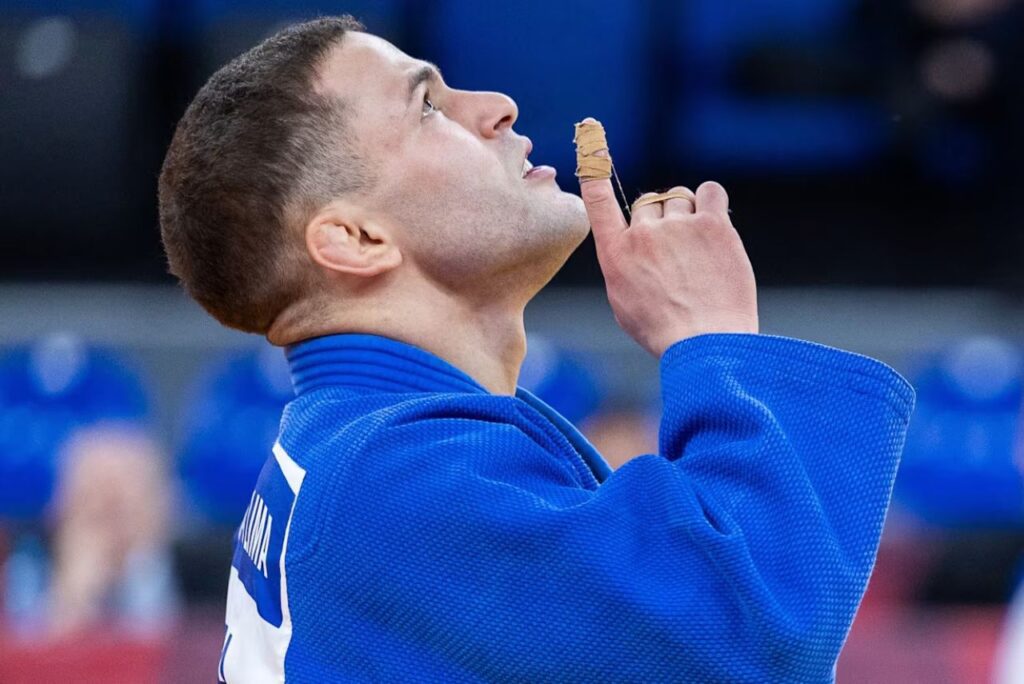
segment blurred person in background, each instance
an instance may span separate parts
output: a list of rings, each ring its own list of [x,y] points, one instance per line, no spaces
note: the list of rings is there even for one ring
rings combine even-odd
[[[529,391],[554,409],[571,423],[577,426],[612,469],[616,469],[636,455],[657,452],[657,419],[648,413],[632,407],[607,407],[607,396],[595,372],[598,368],[594,359],[571,353],[551,340],[537,334],[527,334],[527,350],[518,379],[519,387]]]
[[[573,353],[551,340],[541,335],[532,334],[527,336],[527,352],[523,361],[518,379],[519,387],[528,390],[575,425],[585,421],[600,407],[605,392],[595,372],[594,359]]]
[[[1024,681],[1024,554],[1017,560],[1016,587],[1010,602],[1003,624],[1003,629],[994,661],[994,684],[1018,684]],[[1016,446],[1015,460],[1022,477],[1024,477],[1024,435],[1018,434]],[[1024,404],[1020,412],[1024,417]]]
[[[176,470],[193,505],[206,521],[215,525],[234,528],[248,504],[267,451],[276,439],[282,409],[294,394],[286,361],[278,348],[264,343],[257,348],[219,358],[202,370],[193,387],[188,391],[184,409],[180,417],[181,441],[176,458]]]
[[[50,586],[50,529],[47,519],[54,506],[54,492],[67,465],[65,444],[80,430],[108,422],[141,426],[149,424],[149,397],[132,360],[117,351],[90,344],[80,336],[65,330],[40,336],[29,343],[13,346],[0,356],[0,522],[10,536],[10,552],[4,561],[2,610],[8,626],[21,635],[32,637],[48,632],[49,616],[46,604]]]
[[[1003,629],[994,661],[994,684],[1019,684],[1024,681],[1024,558],[1022,558],[1019,567],[1018,586],[1011,601],[1003,623]]]
[[[655,416],[643,411],[632,409],[615,410],[611,409],[597,412],[580,425],[580,429],[613,469],[617,469],[639,454],[656,453],[658,449],[657,439],[658,431],[658,422]]]
[[[185,393],[181,411],[176,420],[179,430],[174,456],[174,474],[182,489],[184,508],[178,517],[180,533],[175,541],[178,579],[183,593],[190,602],[221,606],[227,586],[227,576],[222,570],[231,563],[232,539],[237,525],[250,501],[252,492],[269,450],[276,440],[282,409],[294,396],[288,364],[278,348],[263,341],[256,347],[221,355],[205,364]]]
[[[107,424],[80,430],[67,443],[61,469],[56,502],[52,576],[49,607],[51,635],[69,637],[99,626],[113,626],[137,636],[153,636],[167,629],[173,621],[177,602],[168,542],[170,494],[164,453],[150,436],[136,428]]]
[[[954,264],[952,278],[973,271],[978,274],[967,284],[1019,288],[1021,281],[1020,259],[1024,257],[1024,232],[1007,228],[1020,223],[1016,193],[1024,181],[1024,138],[1016,134],[1024,113],[1024,71],[1019,66],[1024,50],[1020,37],[1024,29],[1024,4],[1016,0],[917,0],[905,3],[865,0],[868,15],[873,18],[871,61],[876,60],[870,76],[893,117],[896,160],[906,171],[889,172],[893,180],[907,178],[907,194],[914,192],[912,184],[922,184],[940,210],[933,214],[925,207],[916,208],[906,216],[929,226],[928,239],[915,241],[916,268],[932,263]],[[957,259],[940,256],[947,245],[957,249]],[[967,229],[975,236],[968,247],[962,237]]]
[[[726,190],[713,182],[637,209],[627,225],[607,179],[584,181],[580,197],[559,189],[552,168],[532,166],[529,140],[513,132],[518,107],[502,93],[454,90],[431,64],[415,60],[348,18],[322,18],[283,30],[221,69],[202,88],[177,127],[160,179],[161,228],[170,266],[192,296],[217,320],[286,347],[296,391],[237,533],[219,671],[221,681],[466,680],[599,681],[828,681],[870,574],[913,401],[913,391],[894,371],[873,359],[794,339],[759,335],[753,268],[729,219]],[[638,456],[616,471],[563,416],[516,384],[525,350],[523,310],[586,236],[592,226],[612,308],[621,327],[661,363],[664,408],[658,453]]]
[[[28,344],[13,347],[0,356],[0,517],[27,522],[42,515],[52,496],[62,444],[76,429],[108,420],[124,421],[141,424],[149,421],[149,399],[142,379],[135,370],[133,361],[116,351],[89,344],[78,335],[66,330],[44,335]]]

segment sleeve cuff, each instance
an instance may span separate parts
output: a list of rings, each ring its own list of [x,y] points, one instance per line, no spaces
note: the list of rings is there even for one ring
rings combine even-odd
[[[893,402],[895,408],[908,417],[913,408],[915,393],[911,385],[893,368],[870,357],[820,344],[788,337],[757,334],[725,333],[702,334],[673,343],[663,354],[660,361],[662,379],[671,368],[696,362],[705,362],[712,358],[730,365],[755,363],[758,368],[768,372],[779,372],[796,376],[808,381],[835,386],[838,379],[851,390],[882,396]]]

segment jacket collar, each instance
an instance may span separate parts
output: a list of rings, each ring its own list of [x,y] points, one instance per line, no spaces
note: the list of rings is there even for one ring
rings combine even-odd
[[[416,346],[381,336],[366,334],[335,334],[306,340],[285,348],[296,393],[300,395],[325,387],[336,386],[353,389],[386,392],[433,392],[488,393],[486,389],[467,374],[433,354]]]
[[[488,390],[462,371],[434,354],[413,345],[377,335],[363,334],[335,334],[306,340],[287,347],[286,352],[296,393],[300,396],[324,387],[335,387],[374,392],[425,392],[489,394]],[[576,428],[550,406],[524,389],[517,388],[516,397],[546,417],[569,441],[582,457],[597,482],[603,482],[611,473],[610,467]]]

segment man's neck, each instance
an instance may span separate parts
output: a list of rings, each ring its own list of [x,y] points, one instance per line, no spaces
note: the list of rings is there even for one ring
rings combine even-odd
[[[414,345],[430,352],[463,371],[493,394],[514,395],[521,365],[526,352],[526,340],[523,315],[526,302],[492,301],[486,304],[470,303],[447,292],[432,288],[412,296],[398,296],[393,292],[379,299],[365,299],[358,304],[343,302],[336,311],[323,311],[314,326],[306,325],[306,321],[287,322],[288,315],[277,321],[267,337],[275,344],[289,344],[311,337],[334,333],[365,333],[379,335]]]
[[[493,394],[514,395],[522,362],[526,352],[526,341],[522,307],[503,309],[498,307],[466,308],[455,306],[448,310],[420,308],[421,316],[414,324],[398,326],[393,334],[381,333],[427,350],[462,370]]]

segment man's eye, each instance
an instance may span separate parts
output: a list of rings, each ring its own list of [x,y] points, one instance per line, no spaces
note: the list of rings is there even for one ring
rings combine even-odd
[[[429,98],[430,97],[425,95],[423,105],[423,111],[422,116],[425,117],[434,111],[438,111],[434,104],[433,104]]]

